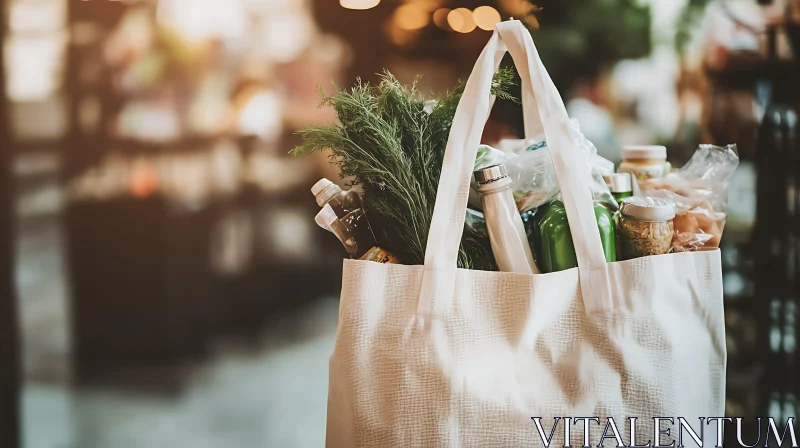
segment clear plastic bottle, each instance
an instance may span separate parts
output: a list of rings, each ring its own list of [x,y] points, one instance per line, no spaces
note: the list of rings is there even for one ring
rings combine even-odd
[[[493,253],[500,271],[530,274],[536,274],[540,273],[534,261],[523,223],[512,194],[511,187],[512,182],[503,165],[495,165],[474,172],[474,177],[478,184],[477,191],[481,196],[484,214]]]
[[[324,177],[311,188],[311,192],[315,195],[317,203],[320,207],[330,206],[338,221],[347,231],[349,241],[342,240],[352,258],[361,259],[369,250],[377,245],[375,237],[363,207],[360,194],[352,189],[346,191]]]
[[[399,259],[391,253],[381,248],[374,245],[375,241],[357,240],[350,227],[353,221],[346,219],[354,214],[363,213],[363,210],[356,210],[347,215],[344,221],[338,218],[330,205],[326,204],[316,216],[315,220],[320,227],[331,232],[338,238],[352,258],[367,261],[372,261],[380,263],[400,264]],[[374,246],[364,249],[371,244]]]
[[[357,209],[363,209],[363,203],[360,194],[354,190],[344,190],[336,184],[324,177],[312,186],[311,191],[315,196],[317,204],[322,208],[328,203],[336,214],[340,220],[349,213]]]

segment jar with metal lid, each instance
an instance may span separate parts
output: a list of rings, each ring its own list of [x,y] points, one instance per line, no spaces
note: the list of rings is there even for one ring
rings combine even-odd
[[[668,199],[634,196],[622,200],[618,221],[618,236],[621,256],[623,260],[667,253],[670,249],[674,233],[673,220],[676,213],[676,204]]]
[[[617,203],[620,203],[623,199],[633,195],[633,191],[632,178],[630,173],[624,172],[626,173],[616,173],[603,176],[604,180]]]
[[[645,145],[638,145],[634,146],[624,146],[622,150],[622,161],[618,171],[632,173],[640,181],[644,181],[649,179],[665,177],[671,169],[671,165],[667,161],[667,150],[665,146]]]

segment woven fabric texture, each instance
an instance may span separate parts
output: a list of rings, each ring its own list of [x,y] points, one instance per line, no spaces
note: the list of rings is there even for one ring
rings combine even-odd
[[[658,256],[608,264],[614,286],[615,312],[588,315],[581,300],[577,269],[535,276],[516,274],[458,270],[454,300],[437,315],[420,315],[416,309],[424,266],[383,265],[369,262],[345,261],[337,340],[330,363],[327,445],[331,447],[498,447],[543,446],[531,417],[543,417],[542,423],[548,435],[556,416],[615,418],[625,442],[630,431],[622,427],[629,417],[640,417],[640,444],[652,439],[652,416],[684,417],[695,426],[699,416],[723,416],[726,359],[719,250]],[[582,441],[582,425],[572,426],[573,445]],[[556,427],[554,446],[563,446],[563,426]],[[606,440],[606,446],[616,446],[613,440]],[[596,427],[589,434],[603,432]]]

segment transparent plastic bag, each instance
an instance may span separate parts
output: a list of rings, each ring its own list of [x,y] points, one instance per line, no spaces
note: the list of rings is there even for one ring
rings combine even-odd
[[[508,159],[506,165],[509,176],[512,180],[514,200],[520,213],[532,210],[552,200],[559,190],[558,183],[550,154],[545,142],[541,141],[528,146],[525,150]]]
[[[522,213],[536,208],[550,201],[558,193],[559,189],[552,162],[549,152],[544,141],[530,140],[503,140],[501,142],[502,151],[487,145],[480,145],[474,168],[476,170],[494,165],[503,164],[512,182],[512,193],[518,209]],[[477,193],[477,183],[472,178],[469,205],[478,210],[482,210],[480,197]]]
[[[727,210],[728,182],[739,162],[735,144],[722,147],[711,145],[700,145],[690,160],[681,168],[660,179],[650,179],[640,184],[641,193],[646,196],[667,198],[675,202],[677,207],[677,213],[674,219],[674,234],[671,251],[678,252],[718,248],[726,220]]]
[[[597,202],[609,205],[615,210],[619,207],[603,177],[605,175],[613,174],[615,168],[614,163],[604,158],[599,155],[597,149],[581,132],[578,120],[573,118],[570,121],[573,140],[587,154],[586,162],[588,163],[592,178],[590,185],[592,191],[593,199]]]
[[[557,198],[560,190],[550,154],[543,135],[536,138],[521,140],[506,139],[499,142],[500,150],[486,145],[480,145],[474,166],[475,170],[498,164],[504,164],[512,182],[513,195],[519,211],[523,213],[537,208]],[[595,200],[608,204],[614,208],[618,206],[602,176],[615,172],[613,163],[599,156],[596,147],[581,133],[577,120],[572,119],[571,123],[574,142],[585,152],[592,176],[591,188]],[[469,205],[477,210],[482,210],[479,196],[476,191],[477,185],[473,178],[471,186]]]
[[[580,130],[579,124],[576,119],[570,119],[573,140],[586,155],[585,161],[588,165],[591,176],[590,187],[594,201],[601,203],[609,207],[613,210],[617,210],[619,206],[602,176],[614,173],[614,163],[598,155],[597,148],[584,136]],[[560,193],[553,198],[561,200]]]

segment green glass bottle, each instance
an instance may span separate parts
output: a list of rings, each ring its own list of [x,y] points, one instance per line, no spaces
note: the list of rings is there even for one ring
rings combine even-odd
[[[603,176],[605,182],[609,188],[618,205],[625,198],[633,196],[633,187],[631,173],[615,173],[613,174]]]
[[[527,213],[532,213],[532,216],[528,216],[528,220],[525,219],[525,215],[523,215],[523,221],[526,225],[526,232],[529,228],[531,230],[527,233],[529,243],[533,251],[533,255],[537,266],[541,263],[542,245],[541,232],[539,231],[543,217],[547,215],[551,202],[542,205],[533,211]]]
[[[535,221],[537,228],[532,244],[536,253],[536,263],[543,273],[555,272],[577,267],[578,265],[564,204],[559,201],[554,201],[543,209],[537,210],[537,215],[541,210],[542,214]],[[606,260],[610,262],[616,261],[615,224],[612,213],[605,207],[595,202],[594,209]]]

